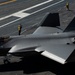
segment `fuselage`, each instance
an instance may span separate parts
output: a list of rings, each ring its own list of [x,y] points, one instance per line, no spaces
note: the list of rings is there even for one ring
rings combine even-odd
[[[43,44],[43,46],[47,44],[57,44],[57,41],[58,43],[58,44],[62,44],[66,43],[64,44],[69,43],[72,41],[68,39],[70,39],[75,37],[75,33],[73,32],[63,32],[65,33],[60,33],[46,34],[34,34],[36,35],[32,34],[24,36],[23,35],[17,36],[10,36],[6,42],[3,42],[5,43],[1,45],[1,50],[0,48],[1,51],[0,52],[4,51],[3,52],[3,53],[7,53],[13,46],[18,45],[20,46],[16,49],[21,52],[22,52],[26,51],[23,49],[29,50],[29,51],[39,46],[42,46]],[[58,41],[60,41],[59,43]],[[0,54],[2,54],[1,52]],[[63,40],[62,41],[62,39],[63,39]],[[65,41],[66,40],[68,41]],[[8,50],[7,51],[7,49],[8,49]]]

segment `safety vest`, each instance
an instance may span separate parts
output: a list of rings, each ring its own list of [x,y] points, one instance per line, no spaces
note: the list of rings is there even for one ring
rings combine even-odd
[[[67,1],[66,6],[68,9],[69,7],[69,3]]]
[[[21,26],[19,24],[18,29],[19,30],[21,30]]]

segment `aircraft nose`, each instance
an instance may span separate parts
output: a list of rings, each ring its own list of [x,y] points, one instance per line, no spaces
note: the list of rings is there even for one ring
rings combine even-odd
[[[13,53],[17,52],[17,50],[16,45],[12,47],[9,51],[9,53]]]
[[[19,51],[15,45],[14,47],[13,47],[9,50],[8,54],[12,54],[13,55],[18,56]]]

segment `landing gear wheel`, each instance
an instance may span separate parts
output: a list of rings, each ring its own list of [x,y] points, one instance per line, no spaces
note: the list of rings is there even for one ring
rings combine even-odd
[[[4,64],[6,64],[10,63],[9,60],[5,59],[7,60],[4,60]]]

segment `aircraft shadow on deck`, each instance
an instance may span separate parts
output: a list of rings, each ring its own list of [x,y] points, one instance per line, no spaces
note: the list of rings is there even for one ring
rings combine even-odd
[[[18,62],[16,62],[8,64],[4,64],[0,65],[0,72],[4,72],[15,71],[23,70],[24,73],[27,74],[35,73],[49,71],[56,74],[57,75],[64,75],[62,74],[67,75],[67,74],[70,75],[75,75],[75,71],[74,73],[75,69],[74,70],[75,66],[75,63],[69,63],[65,65],[62,65],[52,60],[46,58],[40,55],[33,55],[35,56],[27,57],[23,58],[22,61]]]

